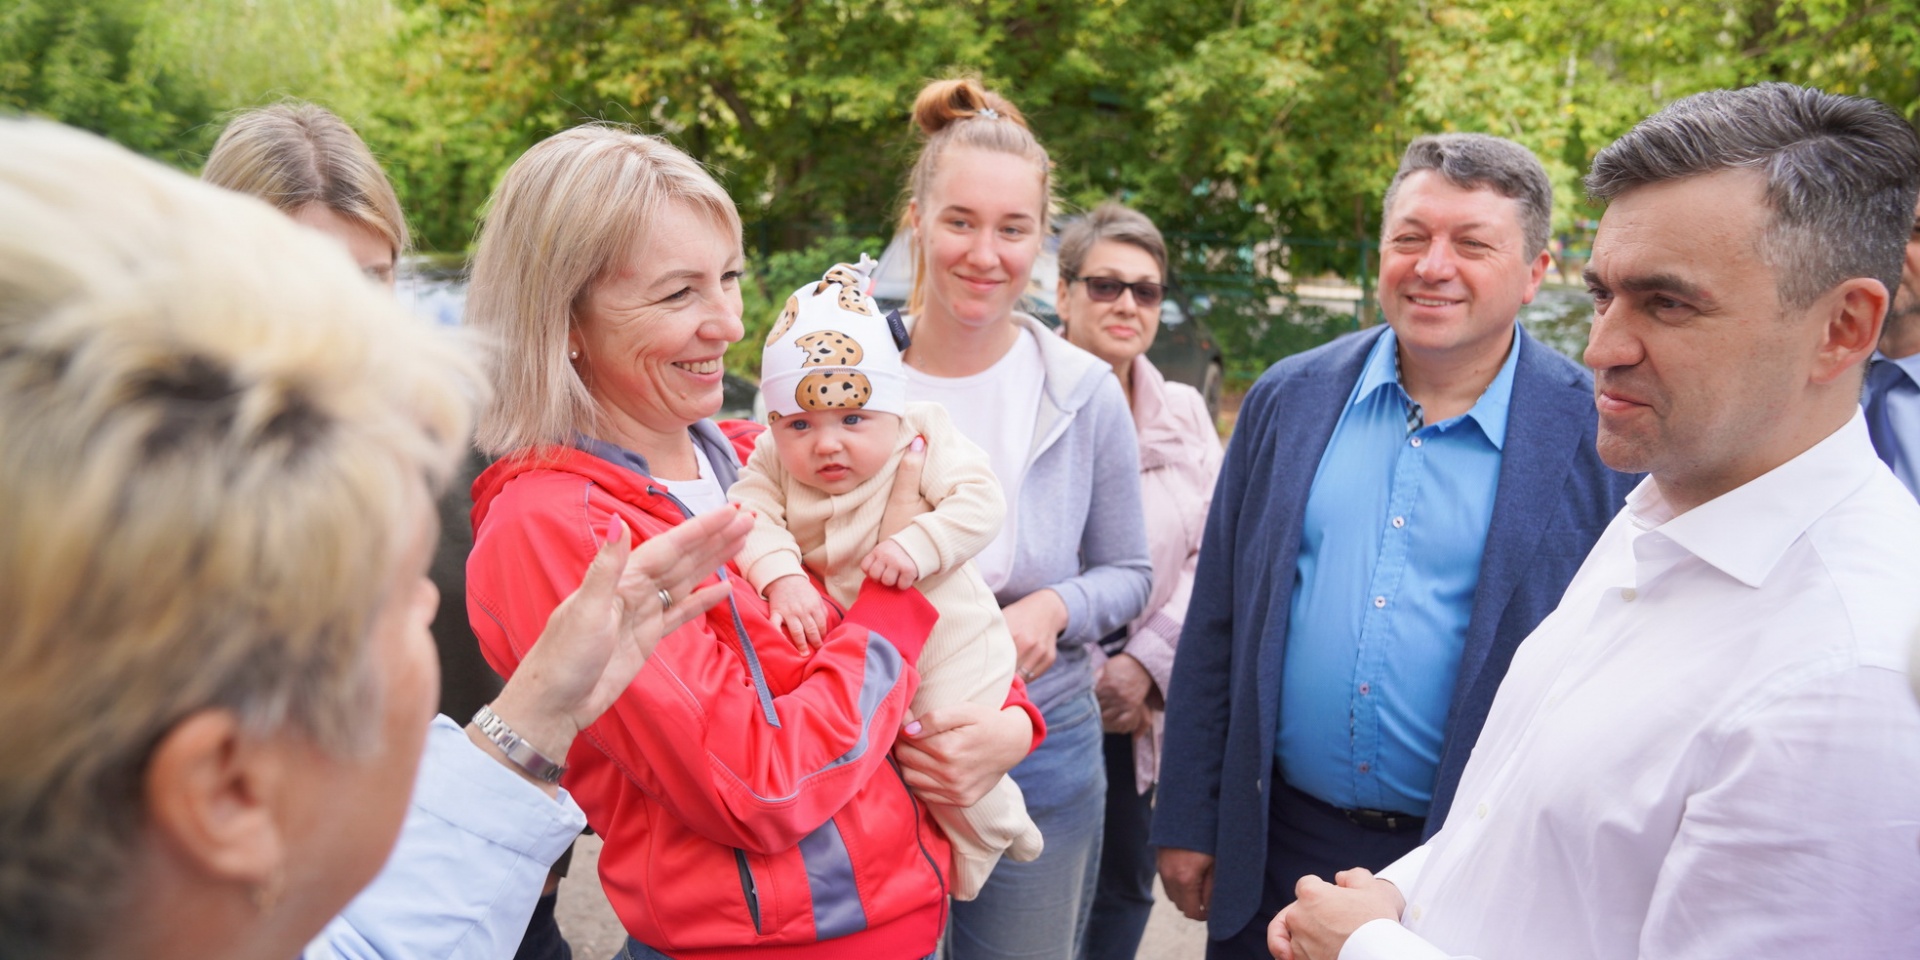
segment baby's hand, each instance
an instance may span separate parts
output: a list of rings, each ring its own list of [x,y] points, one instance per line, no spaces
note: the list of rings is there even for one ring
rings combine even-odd
[[[766,595],[769,602],[772,623],[776,629],[784,628],[789,634],[799,652],[804,655],[822,645],[826,618],[824,602],[807,577],[800,575],[789,575],[778,578],[767,586]]]
[[[891,539],[880,541],[862,562],[861,570],[869,578],[885,586],[903,589],[912,587],[920,575],[918,567],[905,550]]]

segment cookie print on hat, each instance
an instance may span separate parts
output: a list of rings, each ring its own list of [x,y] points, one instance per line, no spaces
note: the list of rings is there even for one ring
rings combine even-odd
[[[802,378],[796,387],[795,401],[805,411],[863,408],[872,395],[872,386],[867,377],[857,371],[836,370],[811,373]],[[858,365],[864,357],[864,351],[856,340],[844,333],[832,330],[821,330],[796,338],[795,342],[805,355],[802,367],[826,366],[847,367]]]

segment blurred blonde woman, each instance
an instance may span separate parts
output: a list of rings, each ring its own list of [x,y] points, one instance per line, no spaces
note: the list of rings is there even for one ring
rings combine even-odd
[[[300,222],[342,240],[359,268],[372,280],[392,287],[398,258],[408,248],[409,237],[398,199],[382,168],[358,134],[335,114],[315,104],[291,101],[243,112],[229,121],[209,156],[201,177],[211,184],[259,197]]]
[[[392,185],[368,147],[351,127],[327,109],[310,103],[288,101],[240,113],[230,120],[209,156],[201,177],[207,182],[266,200],[294,220],[336,240],[369,278],[392,288],[399,257],[409,248],[408,231]],[[439,502],[439,542],[430,574],[451,614],[436,618],[433,628],[443,682],[439,710],[453,717],[468,717],[500,691],[501,681],[484,660],[465,616],[465,561],[472,544],[468,487],[487,462],[471,449]],[[528,938],[537,945],[558,942],[561,936],[550,918],[552,902],[544,899]],[[556,873],[565,873],[565,857]]]
[[[263,199],[295,220],[339,242],[368,278],[392,289],[400,259],[410,244],[406,222],[390,180],[366,143],[344,120],[318,104],[289,100],[239,113],[229,120],[202,170],[204,181]],[[429,576],[440,592],[447,615],[436,617],[432,629],[438,653],[441,678],[440,713],[465,719],[499,692],[503,683],[480,654],[478,644],[465,616],[465,563],[472,546],[469,487],[488,462],[470,447],[438,502],[439,538]],[[556,887],[571,861],[571,851],[560,859],[529,927],[521,960],[530,960],[566,949],[554,917]]]
[[[88,135],[46,123],[0,121],[0,730],[0,941],[8,958],[197,958],[494,956],[517,941],[549,863],[580,829],[578,807],[541,775],[537,756],[564,756],[574,736],[635,673],[659,635],[719,596],[693,586],[737,545],[746,525],[717,523],[626,556],[627,533],[616,531],[584,589],[557,612],[542,643],[542,664],[496,698],[488,730],[434,718],[436,674],[427,628],[438,598],[423,576],[433,543],[432,493],[446,479],[485,391],[478,365],[454,339],[408,317],[328,242],[254,201],[205,186]],[[387,860],[405,818],[405,838],[374,890],[338,915]]]

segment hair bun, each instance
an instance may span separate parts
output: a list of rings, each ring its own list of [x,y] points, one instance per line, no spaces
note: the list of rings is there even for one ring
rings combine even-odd
[[[933,81],[923,88],[916,99],[912,112],[913,125],[924,135],[930,137],[960,121],[982,116],[1014,122],[1024,128],[1028,126],[1021,112],[1009,101],[984,87],[977,77],[966,76],[952,79]]]

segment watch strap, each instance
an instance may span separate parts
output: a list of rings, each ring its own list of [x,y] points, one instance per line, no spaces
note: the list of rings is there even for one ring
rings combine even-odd
[[[551,784],[557,784],[566,768],[538,751],[492,711],[490,705],[483,705],[471,720],[486,738],[500,749],[511,763],[535,779]]]

